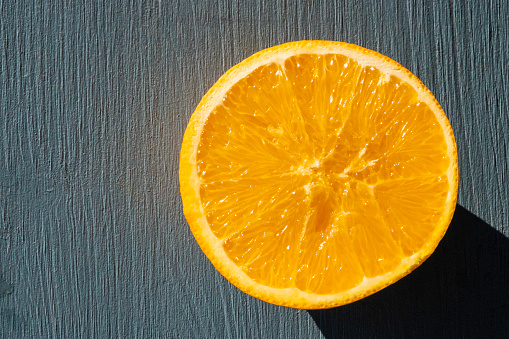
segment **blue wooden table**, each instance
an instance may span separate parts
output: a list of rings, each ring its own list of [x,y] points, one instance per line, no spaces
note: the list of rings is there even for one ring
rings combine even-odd
[[[410,338],[507,337],[509,330],[509,4],[507,0],[391,1],[265,1],[169,1],[165,0],[139,1],[0,0],[0,338]],[[357,44],[393,58],[416,74],[433,92],[451,121],[458,145],[460,172],[458,207],[451,226],[435,253],[411,275],[369,298],[335,309],[309,312],[270,305],[243,294],[217,273],[198,247],[183,216],[178,179],[179,152],[184,129],[201,97],[226,70],[258,50],[288,41],[305,39],[339,40]]]

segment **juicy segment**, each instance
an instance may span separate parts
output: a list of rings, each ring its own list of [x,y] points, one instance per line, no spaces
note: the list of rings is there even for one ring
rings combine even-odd
[[[387,77],[374,67],[363,67],[353,60],[341,55],[303,55],[287,58],[283,64],[273,63],[258,68],[231,88],[225,96],[222,103],[213,110],[204,126],[197,154],[197,166],[200,179],[200,198],[210,227],[230,259],[257,283],[278,288],[295,287],[303,291],[321,294],[337,293],[355,287],[365,278],[375,277],[390,271],[399,265],[402,259],[419,251],[431,235],[434,226],[443,213],[450,184],[443,175],[449,165],[446,144],[442,129],[433,113],[426,104],[419,102],[416,91],[396,77]]]

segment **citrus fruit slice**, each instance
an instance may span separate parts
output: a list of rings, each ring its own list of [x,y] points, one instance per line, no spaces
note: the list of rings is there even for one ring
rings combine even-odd
[[[457,152],[454,137],[448,119],[432,94],[415,76],[396,62],[375,52],[347,43],[319,41],[302,41],[289,43],[263,50],[230,69],[206,94],[191,117],[182,144],[179,174],[184,213],[198,244],[217,270],[242,291],[269,303],[304,309],[328,308],[352,302],[371,294],[400,279],[419,265],[433,252],[449,225],[456,205],[458,182]]]

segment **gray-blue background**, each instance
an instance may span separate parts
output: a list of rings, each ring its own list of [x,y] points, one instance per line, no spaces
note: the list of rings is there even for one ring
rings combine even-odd
[[[509,2],[504,0],[482,1],[336,1],[142,1],[0,0],[0,338],[238,338],[501,337],[509,333],[509,205],[508,199],[509,77]],[[311,312],[272,306],[243,294],[217,273],[199,249],[182,214],[178,180],[179,149],[186,123],[202,96],[226,70],[258,50],[288,41],[304,39],[341,40],[373,49],[396,60],[416,74],[434,93],[452,123],[458,144],[460,171],[458,208],[450,228],[434,255],[411,275],[367,299],[337,309]]]

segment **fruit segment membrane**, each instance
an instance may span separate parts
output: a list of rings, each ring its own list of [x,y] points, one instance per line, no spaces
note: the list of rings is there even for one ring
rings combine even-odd
[[[366,278],[376,277],[397,267],[403,259],[419,251],[431,235],[434,227],[444,212],[449,184],[445,174],[450,163],[443,131],[434,114],[426,104],[418,100],[418,92],[395,76],[387,76],[375,67],[361,65],[346,56],[334,54],[302,54],[287,58],[283,63],[272,63],[259,67],[228,90],[221,103],[213,110],[204,126],[197,152],[197,167],[200,180],[200,198],[211,230],[221,243],[228,257],[256,282],[278,288],[295,287],[303,291],[321,294],[337,293],[354,287]]]

